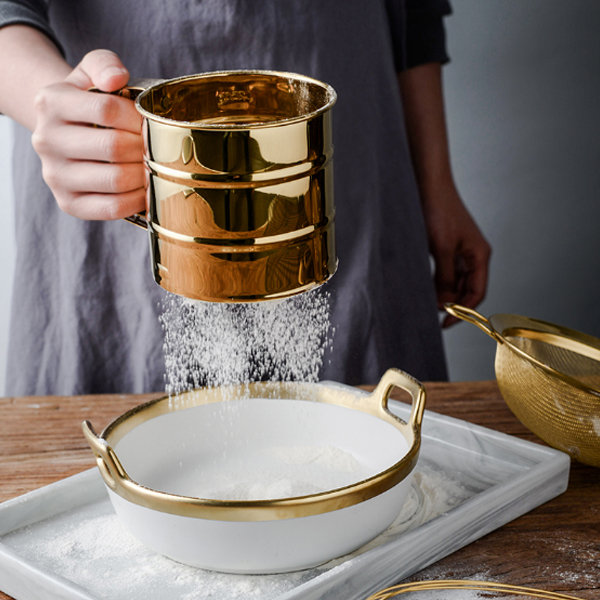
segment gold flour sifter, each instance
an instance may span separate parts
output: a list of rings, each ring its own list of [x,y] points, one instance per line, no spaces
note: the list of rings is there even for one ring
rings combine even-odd
[[[167,291],[194,299],[213,302],[249,302],[284,298],[321,285],[333,275],[337,267],[334,232],[332,108],[338,96],[330,85],[300,74],[258,70],[239,70],[196,74],[169,80],[145,80],[118,92],[134,102],[143,119],[144,160],[146,176],[146,212],[126,219],[148,230],[154,280]]]
[[[504,400],[518,419],[535,434],[552,446],[567,453],[580,462],[600,468],[600,339],[550,323],[522,316],[509,314],[495,314],[488,318],[471,309],[455,304],[446,304],[446,311],[452,315],[473,324],[497,341],[495,368],[497,382]]]

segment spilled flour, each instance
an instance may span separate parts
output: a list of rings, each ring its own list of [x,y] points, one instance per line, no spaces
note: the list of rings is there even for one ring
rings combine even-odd
[[[322,586],[317,579],[323,577],[335,579],[334,590],[342,588],[346,598],[364,599],[365,594],[345,594],[344,585],[349,583],[349,563],[372,548],[401,540],[403,534],[461,504],[471,493],[436,467],[424,462],[418,465],[409,495],[397,519],[386,531],[370,543],[350,555],[313,569],[287,574],[258,576],[225,574],[197,569],[180,564],[154,553],[143,546],[125,530],[113,511],[108,499],[88,505],[21,529],[2,537],[1,541],[24,558],[50,573],[57,574],[87,591],[95,598],[106,600],[163,600],[167,598],[181,600],[246,600],[250,599],[275,600],[282,598],[320,598],[313,586]],[[367,570],[359,569],[353,576],[370,578]],[[350,586],[356,591],[356,582]]]
[[[160,319],[164,333],[164,351],[166,371],[166,392],[172,395],[202,386],[210,387],[258,381],[317,381],[326,351],[331,348],[333,332],[329,320],[329,293],[320,288],[282,300],[237,304],[201,302],[171,295],[164,301]]]

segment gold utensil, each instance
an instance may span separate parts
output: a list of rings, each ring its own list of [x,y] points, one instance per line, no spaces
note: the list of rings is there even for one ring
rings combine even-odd
[[[392,600],[398,596],[412,592],[432,590],[473,590],[489,592],[495,592],[502,595],[509,594],[544,600],[582,600],[574,596],[556,592],[552,592],[538,589],[493,582],[470,580],[434,580],[432,581],[419,581],[401,584],[382,590],[367,598],[366,600]]]
[[[337,95],[330,85],[302,75],[281,72],[241,70],[198,74],[164,81],[149,80],[122,90],[119,94],[134,100],[143,118],[144,158],[147,177],[147,214],[134,215],[127,220],[148,229],[155,282],[173,293],[205,301],[244,302],[287,297],[324,283],[337,269],[334,235],[332,109]]]
[[[495,369],[498,386],[506,403],[518,419],[533,432],[550,445],[567,453],[580,462],[600,467],[600,339],[547,322],[511,314],[497,314],[487,318],[473,310],[456,304],[448,304],[445,308],[452,315],[475,325],[497,342]]]

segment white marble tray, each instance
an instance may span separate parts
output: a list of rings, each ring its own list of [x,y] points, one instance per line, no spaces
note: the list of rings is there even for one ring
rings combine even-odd
[[[263,576],[226,575],[190,568],[149,552],[123,530],[114,514],[98,472],[95,468],[0,504],[0,590],[20,600],[163,600],[170,597],[180,600],[206,600],[210,598],[277,600],[359,600],[429,565],[563,492],[567,487],[570,462],[566,454],[481,427],[426,411],[423,423],[423,446],[409,498],[396,522],[378,538],[352,554],[313,569],[290,574]],[[410,408],[393,401],[389,408],[406,420]]]

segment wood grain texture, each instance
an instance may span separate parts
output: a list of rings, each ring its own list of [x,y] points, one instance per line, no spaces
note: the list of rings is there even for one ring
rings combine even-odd
[[[584,600],[600,600],[600,470],[573,462],[568,489],[565,493],[414,575],[411,579],[476,578],[570,593]],[[81,422],[88,418],[99,431],[121,413],[160,394],[143,395],[102,395],[92,396],[0,398],[0,502],[95,466],[94,460],[81,432]],[[539,443],[543,443],[517,421],[504,403],[494,382],[462,382],[458,383],[427,383],[427,407],[435,411]],[[11,600],[8,596],[0,592],[0,600]]]

